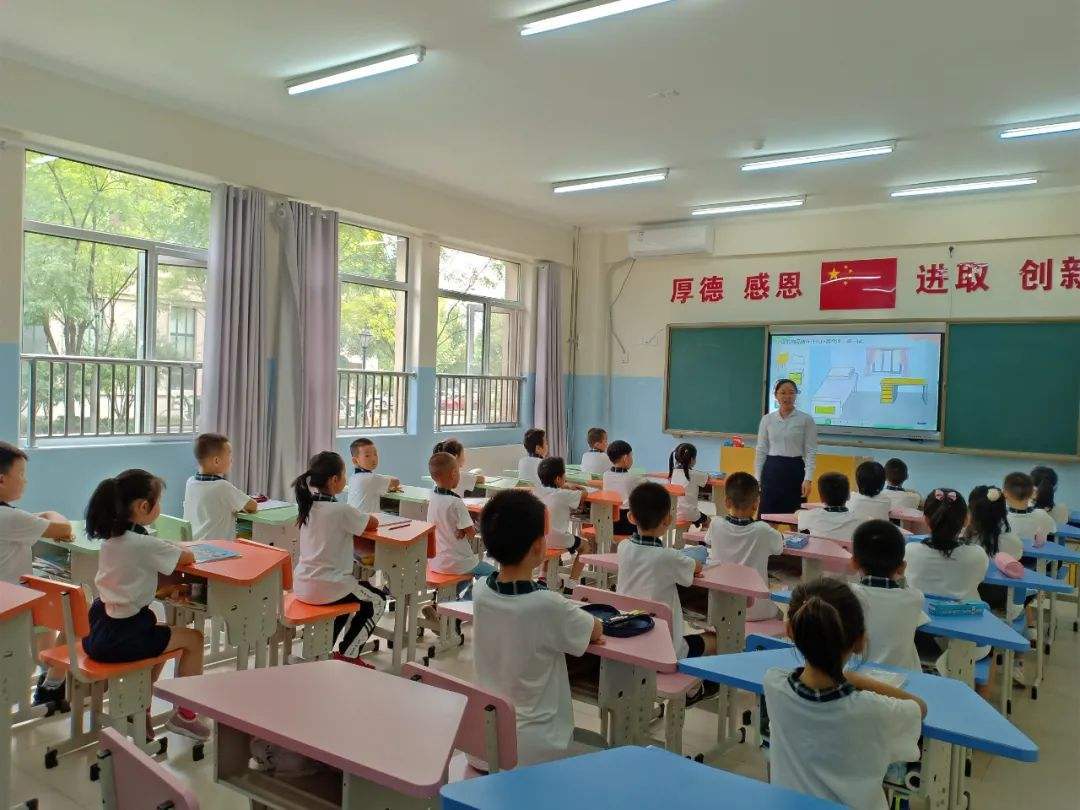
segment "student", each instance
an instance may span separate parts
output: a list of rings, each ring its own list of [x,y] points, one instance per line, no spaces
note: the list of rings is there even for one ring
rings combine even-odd
[[[450,438],[435,444],[431,454],[448,453],[456,459],[459,470],[459,482],[454,490],[461,498],[465,497],[466,493],[474,491],[478,485],[484,483],[485,479],[484,475],[467,471],[463,468],[466,462],[466,452],[463,444],[457,438]]]
[[[157,657],[169,651],[182,651],[176,665],[176,677],[200,675],[203,668],[203,634],[194,628],[169,626],[158,622],[150,607],[161,587],[176,592],[175,580],[164,579],[176,573],[178,567],[194,563],[194,554],[181,545],[148,534],[147,529],[160,515],[164,482],[145,470],[130,469],[100,483],[91,496],[86,510],[85,523],[87,537],[102,540],[95,585],[98,595],[89,610],[89,634],[81,640],[83,649],[90,658],[105,664],[116,664]],[[211,729],[189,710],[178,706],[165,724],[167,730],[201,742],[209,739]],[[147,740],[154,736],[148,709],[146,718]],[[153,668],[152,681],[160,675],[163,664]]]
[[[905,489],[903,485],[908,480],[908,469],[906,464],[903,460],[894,457],[888,460],[884,466],[886,483],[883,493],[890,501],[893,508],[921,508],[922,498],[917,491]]]
[[[920,670],[920,661],[915,642],[915,634],[918,627],[930,621],[924,610],[924,598],[922,593],[914,588],[905,586],[905,540],[898,527],[886,520],[871,520],[861,524],[854,533],[852,566],[860,580],[851,586],[863,605],[868,638],[867,648],[864,653],[864,661]]]
[[[365,514],[373,514],[381,511],[380,499],[389,492],[400,490],[400,481],[395,477],[382,475],[375,472],[379,465],[379,455],[377,447],[371,439],[362,437],[354,440],[350,445],[350,453],[354,468],[353,475],[349,478],[347,500],[348,504]]]
[[[518,470],[518,479],[535,487],[540,486],[540,480],[537,473],[538,465],[547,456],[546,433],[543,429],[531,428],[524,435],[523,443],[528,455],[520,459]]]
[[[611,467],[603,474],[602,485],[604,490],[618,493],[623,499],[623,505],[618,518],[614,523],[614,535],[632,535],[636,529],[627,519],[625,506],[632,491],[639,485],[645,482],[645,477],[630,473],[633,463],[633,451],[629,443],[617,439],[608,446],[607,454]]]
[[[1057,525],[1052,517],[1043,509],[1032,504],[1032,499],[1035,493],[1035,487],[1032,477],[1022,472],[1014,472],[1007,475],[1004,480],[1003,490],[1005,495],[1008,519],[1012,532],[1022,540],[1034,540],[1036,536],[1048,537],[1056,531]]]
[[[574,728],[573,708],[565,655],[582,656],[590,643],[602,643],[602,623],[566,599],[532,580],[532,572],[542,563],[545,549],[546,519],[544,505],[527,490],[513,489],[499,492],[485,505],[480,520],[482,540],[489,554],[500,564],[500,570],[476,585],[474,596],[473,660],[478,684],[506,696],[516,709],[519,767],[567,755]]]
[[[677,511],[677,519],[690,521],[697,528],[707,528],[709,521],[708,516],[702,514],[699,507],[700,489],[708,484],[709,477],[707,473],[693,469],[697,456],[697,449],[692,443],[680,443],[669,456],[669,481],[673,484],[684,486],[685,493],[678,498]]]
[[[428,503],[427,521],[435,525],[436,535],[436,555],[430,561],[431,569],[438,572],[452,574],[472,573],[476,578],[494,573],[495,567],[477,557],[469,540],[476,535],[476,527],[464,502],[454,489],[459,484],[459,468],[454,456],[448,453],[436,453],[429,458],[428,471],[436,485]]]
[[[598,427],[588,429],[587,438],[589,449],[583,453],[580,466],[585,474],[599,476],[609,469],[610,463],[607,455],[608,439],[606,430]]]
[[[579,558],[581,553],[593,553],[595,547],[593,543],[573,535],[570,522],[571,512],[580,509],[584,501],[585,487],[565,483],[565,462],[560,457],[547,457],[539,464],[538,473],[541,485],[535,489],[535,495],[546,507],[549,519],[549,529],[545,539],[547,547],[567,550],[574,556],[568,584],[571,588],[578,585],[584,565]]]
[[[183,509],[184,519],[190,523],[194,540],[218,539],[236,539],[236,512],[254,513],[258,510],[256,501],[224,478],[231,468],[232,456],[231,443],[226,436],[216,433],[204,433],[197,437],[194,444],[194,454],[200,471],[186,482]]]
[[[805,532],[815,536],[840,540],[851,540],[858,525],[863,522],[863,518],[850,511],[847,505],[850,494],[850,485],[846,476],[840,473],[830,472],[820,476],[816,485],[825,507],[819,509],[801,510],[797,513],[797,527],[800,532]]]
[[[1035,489],[1034,506],[1047,512],[1055,522],[1058,527],[1069,523],[1070,511],[1066,505],[1056,501],[1056,491],[1058,483],[1058,476],[1055,470],[1046,466],[1036,466],[1030,473]]]
[[[856,481],[858,492],[851,495],[847,503],[848,509],[862,520],[888,520],[892,502],[883,492],[886,482],[885,470],[879,462],[867,461],[860,464],[856,469]]]
[[[1021,539],[1012,532],[1007,515],[1005,499],[1001,490],[993,486],[979,485],[972,490],[968,498],[969,520],[964,532],[965,542],[981,546],[990,558],[1001,551],[1019,560],[1023,555],[1023,544]],[[1002,586],[979,584],[979,595],[991,608],[1005,613],[1010,620],[1021,613],[1021,606],[1013,604],[1008,598],[1008,590]]]
[[[49,511],[33,514],[12,506],[25,492],[28,456],[23,450],[6,442],[0,442],[0,581],[19,585],[20,577],[32,575],[33,544],[43,538],[69,541],[73,539],[73,529],[71,523],[59,513]],[[41,673],[33,697],[33,704],[62,703],[65,699],[65,675],[62,669],[51,668]],[[37,652],[55,647],[58,642],[58,633],[49,632],[35,635]]]
[[[905,548],[908,583],[926,594],[960,600],[978,599],[978,587],[987,573],[988,557],[982,546],[962,543],[961,534],[967,522],[968,508],[963,498],[955,489],[939,488],[932,491],[925,499],[923,512],[930,529],[930,536],[921,542],[908,543]]]
[[[727,515],[712,522],[706,536],[706,542],[710,550],[708,561],[710,565],[725,562],[746,565],[757,571],[764,582],[768,583],[768,561],[770,556],[780,554],[784,546],[783,535],[767,523],[756,519],[761,493],[759,484],[753,476],[743,471],[728,476],[725,482],[725,502]],[[747,620],[775,619],[779,612],[777,606],[768,599],[756,598],[751,600],[747,610]]]
[[[292,484],[298,509],[297,524],[300,528],[299,558],[294,570],[293,589],[296,598],[313,605],[360,603],[357,612],[336,617],[334,624],[334,658],[368,668],[375,668],[360,659],[360,651],[370,636],[386,608],[386,594],[367,582],[357,580],[353,575],[354,537],[377,527],[378,519],[335,497],[346,489],[347,473],[343,459],[336,452],[322,451],[311,458],[307,470],[295,479]]]
[[[656,482],[646,482],[636,487],[630,495],[629,518],[637,529],[633,536],[619,544],[617,555],[619,564],[616,593],[660,602],[670,606],[672,614],[671,630],[678,658],[715,655],[717,646],[715,633],[711,631],[683,636],[683,614],[677,586],[689,587],[702,568],[705,549],[697,548],[680,550],[664,547],[662,537],[671,524],[670,497],[666,489]]]
[[[770,669],[764,676],[764,694],[771,727],[770,754],[770,782],[859,810],[884,810],[888,807],[881,783],[891,762],[918,760],[920,753],[918,742],[927,707],[921,698],[843,667],[852,655],[865,649],[866,635],[862,606],[850,587],[838,580],[827,577],[796,586],[788,609],[787,630],[806,663],[792,672],[778,668]]]

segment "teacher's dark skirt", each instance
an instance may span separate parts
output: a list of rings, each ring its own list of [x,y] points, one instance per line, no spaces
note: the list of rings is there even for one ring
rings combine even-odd
[[[791,513],[799,509],[802,502],[801,488],[805,474],[805,465],[802,457],[788,457],[771,455],[766,457],[762,471],[760,513]]]

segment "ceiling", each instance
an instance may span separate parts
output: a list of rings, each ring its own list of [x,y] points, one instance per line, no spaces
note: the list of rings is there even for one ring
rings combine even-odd
[[[373,165],[563,223],[601,228],[682,219],[698,204],[806,193],[808,209],[884,203],[892,185],[1039,171],[1039,188],[1080,185],[1080,134],[1002,143],[995,130],[1005,124],[1080,113],[1080,0],[896,0],[679,0],[630,14],[528,38],[518,37],[516,19],[561,4],[561,0],[196,0],[152,4],[141,0],[11,0],[0,4],[0,54],[331,155]],[[296,97],[286,96],[282,81],[288,77],[415,44],[429,48],[425,62],[411,69]],[[847,163],[743,174],[739,158],[896,138],[896,154]],[[664,184],[566,195],[551,194],[552,181],[671,166],[670,179]]]

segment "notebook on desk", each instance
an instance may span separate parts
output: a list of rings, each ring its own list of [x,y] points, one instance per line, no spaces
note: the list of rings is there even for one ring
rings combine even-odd
[[[267,499],[263,501],[257,502],[257,511],[261,512],[262,511],[288,507],[294,505],[288,502],[280,500]]]
[[[202,563],[211,562],[240,557],[241,555],[237,552],[209,544],[197,543],[185,547],[194,554],[196,563]]]
[[[371,515],[377,519],[380,529],[391,530],[408,527],[412,522],[412,520],[392,514],[382,512],[378,512]]]

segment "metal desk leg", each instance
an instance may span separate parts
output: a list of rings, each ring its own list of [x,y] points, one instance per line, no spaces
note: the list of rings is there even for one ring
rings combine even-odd
[[[613,509],[612,504],[592,502],[590,506],[590,518],[596,533],[597,553],[606,554],[612,552],[613,540]],[[602,571],[596,571],[597,587],[607,589],[609,580],[609,573]]]
[[[820,578],[823,574],[823,565],[821,560],[806,557],[802,557],[802,567],[801,582],[808,583]]]
[[[400,673],[403,660],[410,661],[415,659],[417,621],[416,617],[419,595],[426,585],[426,565],[427,537],[408,545],[396,543],[375,543],[375,567],[383,574],[389,591],[395,601],[392,660],[392,673]]]
[[[224,622],[229,643],[236,646],[236,665],[239,670],[247,669],[249,655],[254,651],[256,668],[265,667],[269,644],[277,632],[281,616],[282,596],[281,568],[276,566],[262,578],[250,584],[237,584],[214,580],[207,581],[207,611],[209,615],[221,617]]]
[[[939,740],[926,739],[924,743],[921,765],[921,790],[926,793],[928,810],[949,810],[952,781],[952,746]]]
[[[33,629],[30,611],[25,611],[0,624],[0,808],[6,809],[10,807],[11,757],[11,731],[12,721],[11,706],[26,695],[28,680],[34,667],[34,657],[31,652]]]
[[[651,720],[652,708],[656,698],[656,677],[654,672],[637,668],[631,665],[605,658],[601,660],[598,703],[601,712],[610,715],[608,727],[608,742],[611,747],[642,744],[648,736],[647,727]]]
[[[974,674],[976,643],[958,639],[949,639],[946,651],[945,664],[947,677],[961,681],[970,687],[974,688]]]
[[[717,634],[717,654],[743,653],[745,645],[745,628],[747,605],[747,597],[709,589],[707,621]],[[735,707],[734,689],[721,685],[719,695],[720,700],[718,708],[718,744],[734,739],[735,730],[739,725]]]

